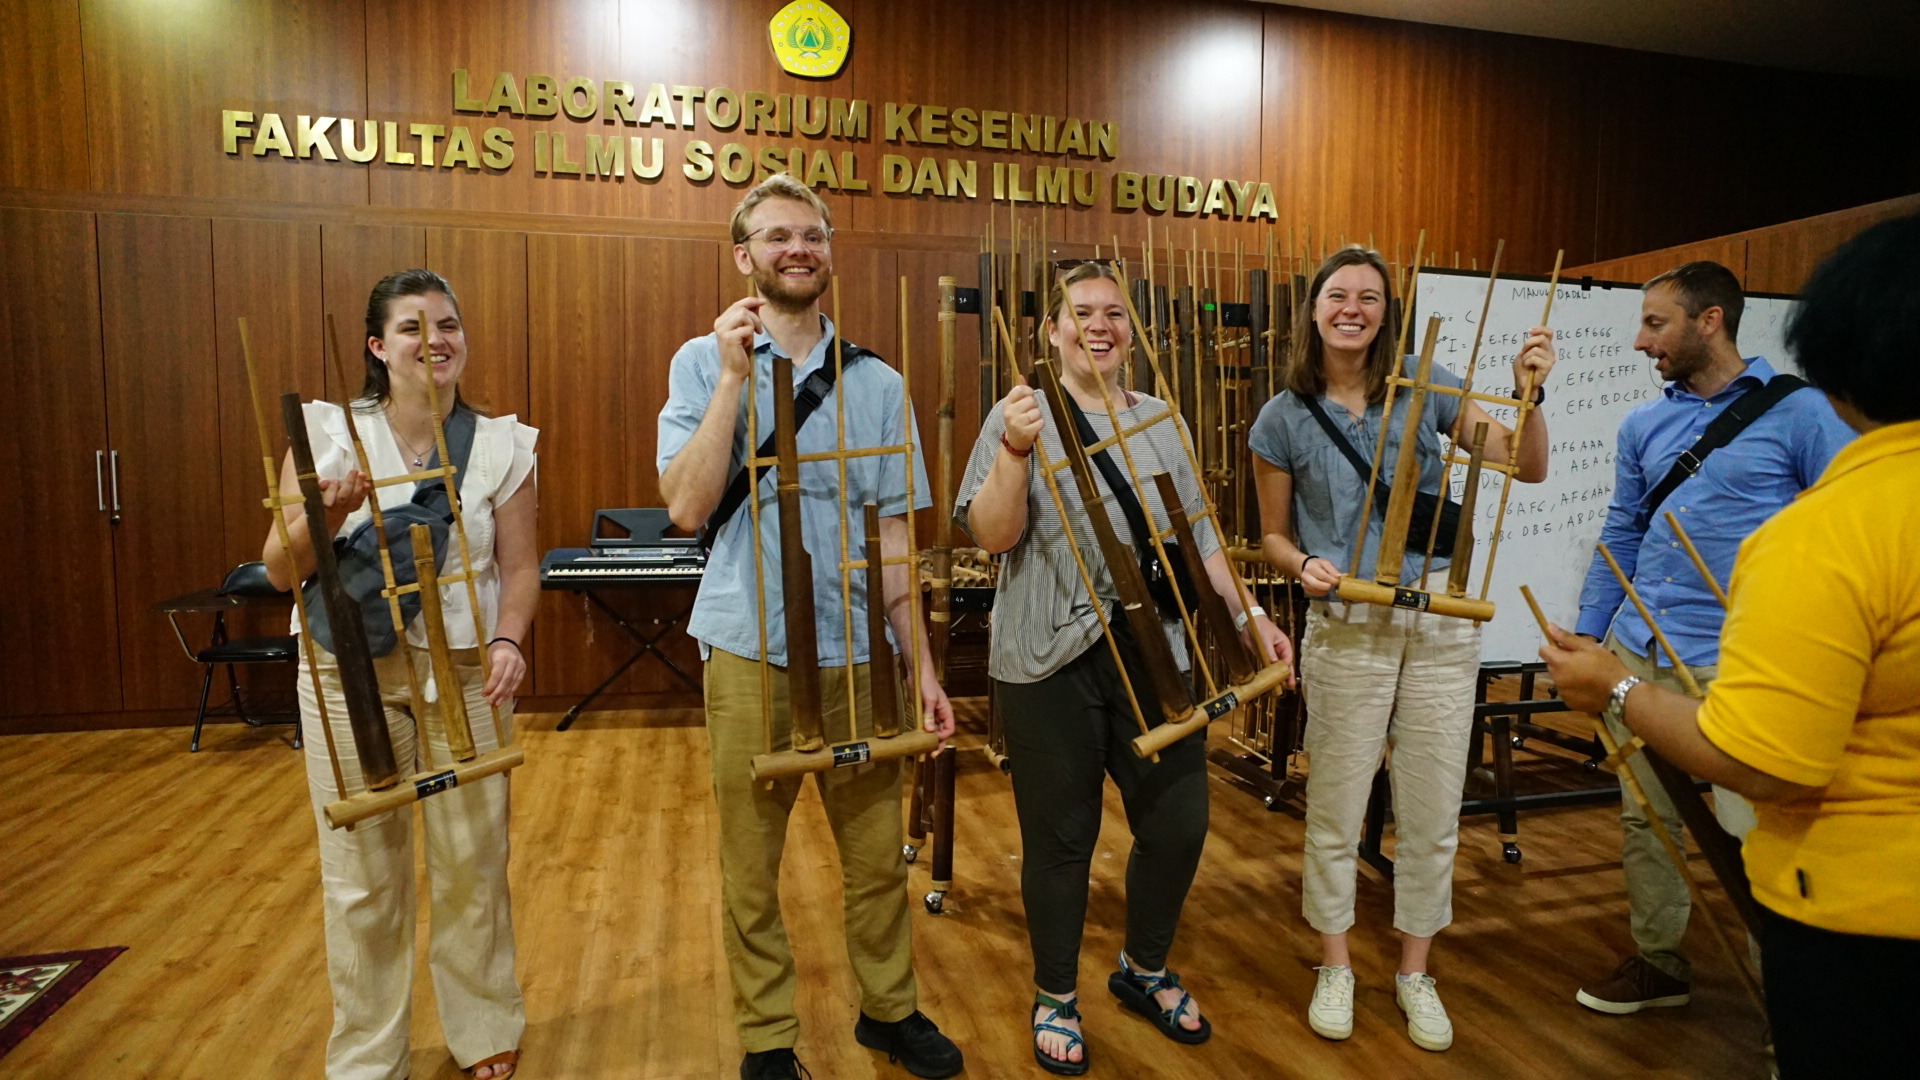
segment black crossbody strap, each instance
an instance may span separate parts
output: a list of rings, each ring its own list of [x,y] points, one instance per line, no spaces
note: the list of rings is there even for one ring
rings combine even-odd
[[[747,469],[743,467],[734,474],[720,502],[703,527],[700,538],[700,546],[703,553],[710,552],[718,532],[738,511],[747,498],[750,487]],[[833,363],[824,363],[803,381],[794,398],[795,432],[802,429],[834,387],[837,375]],[[840,366],[845,369],[871,352],[847,341],[844,345],[845,353]],[[760,458],[770,457],[776,453],[776,436],[771,430],[753,456]],[[757,484],[769,465],[753,469],[753,483]],[[829,339],[827,356],[831,357],[835,342]]]
[[[1315,397],[1301,394],[1300,398],[1315,419],[1359,475],[1363,486],[1373,480],[1372,468],[1344,436]],[[1375,503],[1382,514],[1390,500],[1391,488],[1387,483],[1381,482],[1374,485]]]
[[[1730,403],[1722,413],[1709,423],[1696,442],[1680,455],[1661,482],[1649,493],[1638,515],[1638,528],[1644,533],[1654,514],[1669,495],[1688,479],[1697,474],[1712,453],[1731,442],[1750,425],[1785,397],[1809,385],[1802,378],[1789,374],[1778,374],[1764,385],[1750,389]]]
[[[1111,456],[1110,449],[1104,449],[1089,456],[1104,478],[1113,497],[1120,507],[1130,529],[1138,553],[1144,560],[1152,549],[1150,528],[1143,508],[1132,486],[1121,473]],[[1099,440],[1084,412],[1069,392],[1065,397],[1074,418],[1077,433],[1083,446],[1091,446]]]

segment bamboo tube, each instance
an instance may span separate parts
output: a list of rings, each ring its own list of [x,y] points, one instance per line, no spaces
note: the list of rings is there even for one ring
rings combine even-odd
[[[814,604],[812,560],[804,545],[795,416],[792,393],[792,360],[776,350],[772,356],[772,393],[778,466],[776,488],[781,547],[781,576],[787,642],[789,706],[793,750],[804,753],[817,752],[826,744],[822,729],[822,705]]]
[[[875,737],[889,738],[899,734],[901,711],[895,674],[894,650],[886,632],[886,603],[879,509],[878,504],[866,503],[864,508],[866,567],[864,572],[868,606],[868,641],[870,684],[870,699]]]
[[[1598,543],[1597,549],[1631,601],[1669,661],[1687,696],[1697,699],[1705,697],[1688,666],[1682,662],[1677,652],[1653,618],[1628,577],[1622,570],[1605,543]]]
[[[842,330],[839,282],[836,277],[831,283],[834,310],[835,424],[835,465],[837,473],[837,530],[840,547],[840,591],[844,644],[848,734],[850,741],[859,739],[852,617],[849,521],[850,506],[848,493],[844,403],[845,395],[840,379],[844,372],[844,336]],[[877,678],[879,657],[869,655],[870,682]],[[875,568],[874,575],[884,577],[883,569]],[[884,611],[884,586],[882,592]]]
[[[1490,589],[1494,560],[1500,543],[1509,494],[1515,471],[1508,471],[1503,479],[1495,526],[1491,539],[1480,599],[1485,599]],[[1525,421],[1534,407],[1531,400],[1535,389],[1530,371],[1516,399],[1520,402],[1509,442],[1508,463],[1517,472],[1519,448]],[[1550,317],[1564,256],[1564,249],[1556,254],[1556,261],[1550,279],[1540,325],[1550,327]]]
[[[236,322],[248,378],[249,396],[261,445],[263,471],[268,493],[265,503],[272,513],[275,533],[286,561],[286,569],[301,631],[300,639],[331,770],[336,798],[345,797],[345,785],[315,654],[315,648],[297,564],[293,553],[284,507],[291,504],[281,494],[280,481],[260,394],[257,370],[252,354],[247,319],[241,316]]]
[[[1728,596],[1697,549],[1685,530],[1671,511],[1665,511],[1663,516],[1704,581],[1712,592],[1723,610],[1729,607]]]
[[[1472,526],[1489,425],[1483,421],[1475,424],[1464,488],[1461,500],[1459,521],[1454,540],[1446,590],[1450,597],[1464,597],[1470,570],[1470,558],[1474,539]],[[1435,514],[1435,526],[1437,530],[1439,514]]]
[[[420,583],[421,611],[442,727],[453,759],[463,763],[473,760],[476,755],[464,691],[451,656],[440,598],[430,530],[425,524],[414,524],[409,530],[414,556],[416,579]],[[424,720],[428,713],[422,712],[415,715]]]
[[[1406,538],[1418,489],[1418,429],[1423,424],[1426,389],[1441,319],[1434,315],[1429,320],[1410,396],[1392,483],[1392,494],[1382,522],[1382,540],[1377,553],[1374,580],[1389,586],[1398,586],[1403,561]],[[1381,440],[1384,445],[1390,414],[1382,412]],[[1357,548],[1352,576],[1358,576],[1359,552]]]
[[[354,415],[352,393],[346,389],[350,385],[338,345],[337,330],[332,313],[328,312],[325,317],[327,351],[341,394],[340,406],[359,470],[376,488],[401,482],[437,478],[450,485],[454,469],[443,457],[438,468],[377,481]],[[400,602],[402,592],[396,577],[380,499],[375,491],[367,500],[377,542],[390,617],[396,636],[396,648],[405,650],[407,642],[407,628]],[[429,713],[412,662],[405,665],[408,680],[409,696],[416,717],[425,718]],[[422,761],[432,768],[429,740],[418,740]]]
[[[1746,960],[1707,901],[1678,843],[1653,808],[1627,757],[1612,735],[1602,717],[1591,717],[1594,730],[1609,758],[1619,762],[1617,775],[1661,843],[1670,861],[1688,888],[1695,908],[1703,913],[1711,931],[1741,978],[1742,984],[1757,1005],[1765,1012],[1764,994]],[[1544,640],[1550,644],[1555,643],[1546,618],[1529,587],[1523,584],[1520,589],[1538,624]],[[1609,553],[1606,558],[1610,565],[1615,565]],[[1682,681],[1691,685],[1690,677]]]
[[[450,467],[445,434],[444,420],[440,411],[438,389],[433,377],[430,350],[431,336],[425,309],[420,308],[417,315],[422,359],[426,363],[429,407],[434,420],[435,441],[445,475],[445,484],[452,516],[452,530],[460,554],[462,571],[468,572],[465,584],[483,681],[491,682],[491,664],[476,586],[471,571],[473,565],[466,532],[458,483]],[[489,714],[497,747],[508,743],[503,736],[497,709],[489,703]]]
[[[442,771],[410,778],[410,782],[379,791],[369,791],[330,803],[323,808],[323,816],[331,828],[350,827],[355,823],[408,805],[440,792],[510,770],[524,763],[524,752],[518,745],[508,745]]]
[[[759,472],[749,475],[749,510],[754,571],[756,616],[759,652],[758,671],[760,679],[763,734],[763,752],[772,753],[772,703],[771,667],[767,635],[766,587],[762,543],[762,517]],[[748,439],[746,453],[754,453],[760,444],[757,420],[757,398],[758,358],[751,355],[746,386]],[[746,468],[757,469],[757,465],[749,463]],[[772,390],[776,396],[780,392],[777,387]]]

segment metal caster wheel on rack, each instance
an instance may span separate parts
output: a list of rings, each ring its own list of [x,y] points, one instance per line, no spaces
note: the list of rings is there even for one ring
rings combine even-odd
[[[912,844],[903,845],[903,857],[906,862],[911,864],[916,862],[919,849]]]
[[[1522,860],[1522,852],[1516,843],[1508,842],[1502,844],[1502,854],[1505,861],[1510,864],[1519,864]]]
[[[1512,749],[1519,750],[1525,749],[1526,741],[1526,736],[1515,735],[1510,737],[1510,745]]]
[[[1590,773],[1597,773],[1600,768],[1600,762],[1593,759],[1586,759],[1580,764],[1583,770]]]
[[[943,891],[936,890],[926,894],[923,899],[927,912],[932,915],[939,915],[943,913],[944,899],[947,894]]]

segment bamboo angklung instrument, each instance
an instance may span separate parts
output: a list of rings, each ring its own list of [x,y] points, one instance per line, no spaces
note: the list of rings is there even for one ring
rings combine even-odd
[[[301,577],[292,549],[285,510],[288,505],[304,505],[305,495],[286,497],[281,492],[279,473],[260,395],[257,372],[251,351],[247,319],[238,318],[238,331],[248,379],[250,399],[261,444],[263,470],[268,493],[262,504],[273,514],[275,533],[287,563],[287,579],[291,582],[296,614],[301,630],[300,638],[333,778],[335,799],[345,796],[345,785],[316,660],[315,647],[304,596],[300,587]]]
[[[282,411],[316,565],[315,575],[326,611],[355,750],[365,787],[374,794],[396,786],[400,778],[377,679],[359,606],[347,592],[339,572],[299,393],[290,391],[281,397]]]
[[[497,710],[489,703],[495,749],[481,756],[474,746],[462,683],[452,661],[437,588],[443,583],[456,580],[464,582],[482,679],[491,678],[486,639],[456,476],[458,469],[450,463],[438,390],[429,363],[426,383],[429,409],[433,420],[438,467],[387,478],[367,477],[377,491],[379,487],[438,478],[446,489],[451,517],[451,540],[461,556],[461,572],[443,577],[434,566],[430,535],[422,525],[409,532],[415,554],[417,582],[405,586],[394,583],[390,553],[383,552],[384,591],[394,611],[400,595],[417,591],[421,594],[423,623],[443,730],[456,762],[448,769],[420,771],[387,790],[367,792],[329,804],[322,813],[331,827],[348,825],[410,804],[446,790],[510,770],[524,763],[524,750],[504,739]],[[424,309],[416,311],[420,357],[430,357],[431,328]],[[425,727],[431,712],[417,685],[413,690],[416,723]],[[355,440],[357,458],[364,461],[364,450],[351,423],[349,402],[349,424]],[[397,628],[397,648],[405,649],[405,628]],[[420,741],[424,763],[426,741],[424,729]],[[337,343],[333,354],[338,367]],[[435,649],[446,655],[436,659]]]
[[[1738,844],[1720,828],[1687,776],[1636,738],[1622,749],[1600,716],[1593,716],[1592,726],[1628,795],[1633,799],[1691,894],[1694,909],[1700,911],[1756,1005],[1765,1011],[1765,999],[1758,981],[1744,955],[1708,903],[1675,836],[1669,833],[1659,814],[1655,813],[1628,758],[1638,750],[1671,798],[1682,788],[1713,828],[1703,832],[1677,799],[1672,799],[1695,838],[1750,932],[1759,937],[1758,910],[1747,882]],[[1687,668],[1679,663],[1657,626],[1648,618],[1647,623],[1668,653],[1691,697],[1700,697]],[[1546,642],[1553,642],[1547,618],[1527,585],[1519,586]],[[1638,608],[1645,608],[1603,544],[1598,547]],[[1662,773],[1673,773],[1680,782],[1676,785]]]
[[[1137,756],[1157,760],[1158,752],[1230,713],[1241,704],[1281,685],[1291,677],[1291,666],[1272,661],[1262,650],[1259,670],[1248,679],[1222,689],[1215,688],[1181,718],[1164,723],[1133,739],[1131,745]],[[1168,393],[1170,388],[1157,351],[1149,349],[1148,360],[1161,393]],[[1205,516],[1219,537],[1221,527],[1217,508],[1200,484]],[[1230,557],[1227,561],[1228,572],[1244,604],[1251,594]],[[1194,447],[1186,429],[1175,422],[1190,468],[1195,464]],[[1130,432],[1122,430],[1115,419],[1116,435],[1123,447]],[[1123,292],[1129,304],[1129,325],[1138,325],[1138,316]],[[1167,557],[1156,536],[1156,553],[1165,565]],[[1194,582],[1203,593],[1209,591],[1204,575]],[[1196,658],[1200,654],[1199,641],[1189,631]],[[1179,505],[1177,500],[1169,504],[1169,510]],[[1139,476],[1128,462],[1131,475]],[[1108,400],[1109,415],[1114,416]],[[1171,419],[1170,412],[1161,417]]]
[[[1457,597],[1464,596],[1472,543],[1472,515],[1477,496],[1479,474],[1484,466],[1484,434],[1477,424],[1475,434],[1479,449],[1471,453],[1467,462],[1469,471],[1461,503],[1461,513],[1448,574],[1447,595]],[[1474,399],[1472,387],[1477,373],[1478,358],[1504,251],[1504,238],[1497,243],[1465,376],[1457,393],[1463,405]],[[1446,452],[1442,456],[1442,479],[1439,491],[1444,498],[1451,490],[1452,465],[1458,462],[1454,441],[1448,432]],[[1440,524],[1440,514],[1435,514],[1433,519],[1421,573],[1421,589],[1426,589]],[[1443,393],[1452,392],[1450,388],[1435,386],[1430,389]],[[1510,460],[1504,467],[1511,472],[1513,466]]]
[[[1504,475],[1480,596],[1483,601],[1489,593],[1494,560],[1499,547],[1512,480],[1518,469],[1517,458],[1522,434],[1527,417],[1535,408],[1532,399],[1535,387],[1530,372],[1515,398],[1517,411],[1509,443],[1508,468]],[[1550,319],[1565,251],[1557,252],[1554,267],[1549,281],[1540,326],[1550,326]]]
[[[799,455],[793,405],[791,360],[776,352],[772,356],[778,505],[781,535],[781,572],[788,638],[789,702],[793,732],[791,749],[767,752],[752,758],[749,768],[755,781],[768,781],[876,761],[918,756],[938,749],[940,739],[921,724],[920,637],[921,616],[913,531],[913,415],[908,391],[910,369],[903,335],[901,371],[904,443],[896,446],[846,447],[843,383],[844,342],[837,278],[834,283],[836,450]],[[801,540],[799,465],[807,461],[834,461],[839,474],[837,506],[841,539],[841,615],[846,634],[849,742],[829,744],[824,740],[811,557]],[[878,506],[872,507],[872,554],[857,560],[851,559],[846,464],[849,459],[896,455],[904,456],[907,553],[890,559],[880,555]],[[896,697],[890,718],[877,715],[885,693],[878,684],[898,678],[892,645],[885,639],[885,566],[906,565],[909,569],[909,664],[913,672],[911,725],[901,724],[901,706]],[[869,603],[869,647],[870,702],[875,711],[873,738],[860,738],[852,631],[851,570],[865,571]],[[771,744],[771,710],[762,706]],[[748,468],[769,464],[764,459],[749,458]],[[803,726],[812,746],[803,750]],[[756,422],[749,406],[750,437]],[[765,613],[762,599],[759,619],[764,627]],[[756,516],[754,544],[760,543]],[[804,625],[795,608],[804,609]]]

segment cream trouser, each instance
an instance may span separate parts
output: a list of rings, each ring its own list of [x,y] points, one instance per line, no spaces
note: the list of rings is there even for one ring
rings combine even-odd
[[[723,897],[722,930],[734,995],[736,1025],[745,1051],[759,1052],[795,1046],[800,1025],[794,1010],[795,966],[782,919],[779,892],[780,869],[789,820],[805,776],[757,784],[750,779],[749,760],[767,748],[758,663],[715,648],[705,666],[705,697],[713,789],[718,810]],[[859,1009],[880,1022],[897,1022],[917,1010],[901,806],[901,761],[867,763],[813,774],[841,863],[844,931],[849,960],[860,989]],[[823,730],[829,743],[848,740],[846,668],[821,668]],[[786,749],[791,746],[786,670],[772,667],[772,748]],[[868,664],[853,667],[860,734],[872,734]]]
[[[328,1080],[402,1080],[409,1072],[409,1031],[417,902],[411,806],[358,823],[352,831],[328,829],[320,813],[336,789],[304,659],[298,683],[306,737],[308,782],[319,836],[325,933],[335,1016],[325,1063]],[[430,797],[422,802],[431,913],[428,959],[441,1025],[455,1063],[462,1067],[518,1046],[526,1021],[514,971],[514,940],[508,892],[509,778],[499,774]],[[424,693],[430,673],[427,651],[407,646],[375,661],[394,752],[402,774],[423,769],[405,664],[411,663]],[[347,794],[364,791],[334,657],[315,649]],[[455,650],[476,749],[483,754],[497,747],[475,649]],[[429,704],[428,743],[435,768],[452,763],[435,704]],[[502,739],[511,740],[511,705],[501,710]]]
[[[1631,933],[1640,957],[1670,976],[1690,982],[1690,965],[1680,951],[1692,906],[1689,890],[1637,802],[1628,795],[1622,798],[1623,868],[1629,903]],[[1606,643],[1634,676],[1677,693],[1685,691],[1672,666],[1656,665],[1651,657],[1640,656],[1609,634]],[[1629,762],[1652,807],[1676,841],[1680,841],[1682,821],[1663,787],[1637,755]],[[1751,804],[1734,792],[1714,786],[1714,808],[1721,826],[1741,841],[1756,822]],[[1604,717],[1617,743],[1625,744],[1633,735],[1610,709]],[[1689,672],[1703,691],[1717,673],[1717,666],[1689,666]],[[1757,945],[1749,944],[1757,962]]]
[[[1314,602],[1308,618],[1301,664],[1308,712],[1304,743],[1309,759],[1303,893],[1306,920],[1322,934],[1342,934],[1353,926],[1358,846],[1372,779],[1390,745],[1395,835],[1394,927],[1410,936],[1431,936],[1452,921],[1451,881],[1470,738],[1475,681],[1480,659],[1480,629],[1468,620],[1371,605]]]

